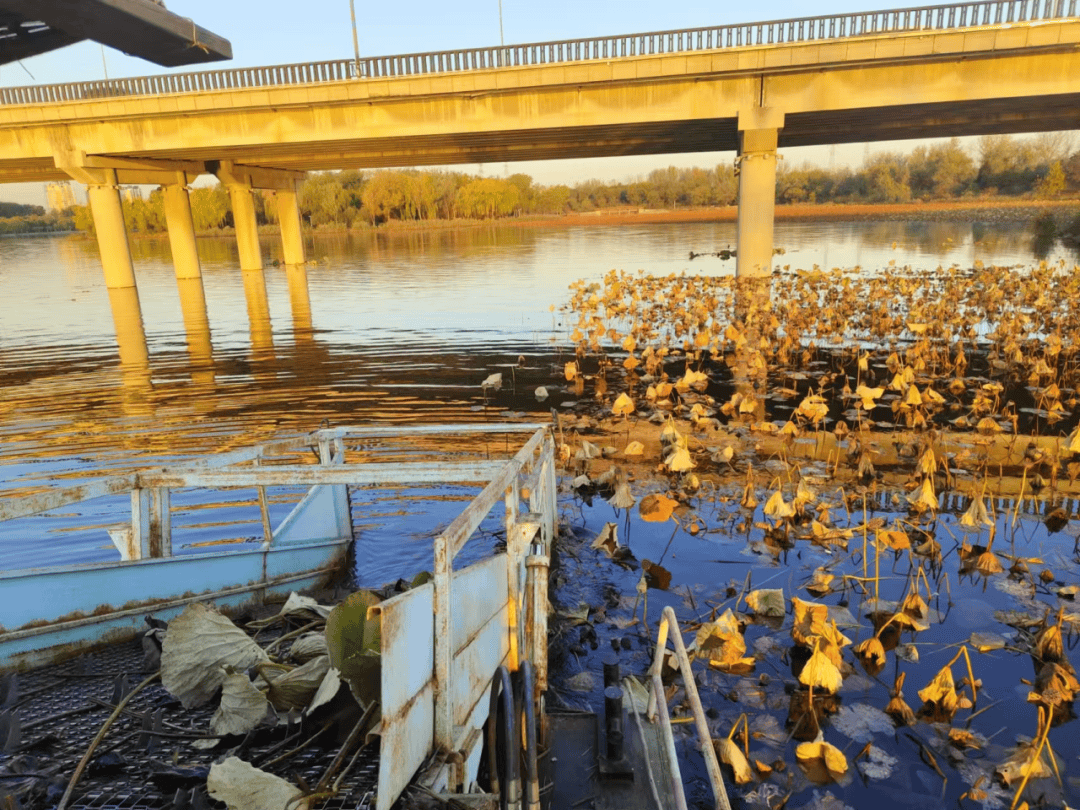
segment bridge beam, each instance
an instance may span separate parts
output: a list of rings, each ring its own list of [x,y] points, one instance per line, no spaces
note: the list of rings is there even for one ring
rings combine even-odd
[[[201,278],[201,270],[190,203],[187,173],[178,172],[172,182],[163,185],[164,209],[170,245],[177,280]]]
[[[737,277],[765,276],[771,271],[773,251],[777,149],[778,136],[784,121],[784,113],[767,108],[755,108],[746,113],[740,112],[738,120],[739,138],[739,150],[737,161],[739,179],[736,272]]]

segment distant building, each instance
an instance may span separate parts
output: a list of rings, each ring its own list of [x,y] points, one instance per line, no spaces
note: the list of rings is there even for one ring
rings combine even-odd
[[[76,202],[73,185],[69,182],[51,182],[46,185],[46,190],[47,206],[48,210],[58,212],[76,205]]]
[[[139,186],[122,186],[120,189],[123,201],[128,203],[143,199],[142,190]]]

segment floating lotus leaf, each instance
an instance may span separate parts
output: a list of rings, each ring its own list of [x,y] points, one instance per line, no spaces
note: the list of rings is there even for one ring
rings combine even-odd
[[[893,735],[895,731],[894,725],[887,714],[875,707],[865,703],[860,703],[852,705],[842,705],[837,713],[831,720],[831,725],[846,736],[857,742],[865,743],[871,741],[875,734]]]
[[[620,544],[617,537],[618,527],[616,523],[606,523],[591,544],[590,548],[603,550],[609,557],[614,555]]]
[[[783,589],[758,589],[747,593],[746,601],[750,608],[758,615],[782,617],[786,614],[786,604]]]
[[[641,517],[646,522],[665,522],[671,517],[674,510],[678,505],[678,501],[661,494],[653,493],[641,499],[638,506]]]

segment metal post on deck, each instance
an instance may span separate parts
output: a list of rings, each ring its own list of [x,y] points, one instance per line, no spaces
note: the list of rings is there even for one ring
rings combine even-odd
[[[139,487],[131,491],[133,541],[139,548],[140,559],[168,557],[172,555],[171,528],[171,497],[169,487]]]
[[[434,543],[434,573],[433,578],[435,619],[434,624],[434,666],[435,672],[434,707],[434,743],[437,748],[446,751],[453,750],[453,685],[451,681],[452,641],[451,591],[453,549],[446,536],[438,536]]]

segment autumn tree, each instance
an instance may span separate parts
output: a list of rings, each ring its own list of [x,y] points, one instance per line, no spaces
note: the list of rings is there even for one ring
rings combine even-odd
[[[941,199],[959,196],[973,187],[977,173],[975,163],[957,139],[953,138],[949,142],[916,147],[912,152],[908,160],[911,194],[916,197]]]
[[[192,189],[190,193],[190,204],[195,231],[205,231],[222,227],[226,222],[230,209],[227,190],[223,184],[219,183],[211,187],[197,187]]]

